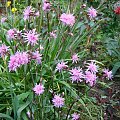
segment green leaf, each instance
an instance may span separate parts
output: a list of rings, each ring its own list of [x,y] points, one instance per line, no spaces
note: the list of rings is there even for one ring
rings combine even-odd
[[[21,113],[31,102],[32,101],[27,101],[26,103],[22,105],[23,106],[19,108],[17,112],[18,119],[20,119],[21,115]]]
[[[120,62],[116,62],[112,70],[112,74],[115,75],[115,74],[120,67]]]
[[[0,118],[4,118],[10,120],[15,120],[13,118],[8,115],[1,113],[0,114]]]
[[[108,84],[108,83],[98,81],[98,83],[102,85],[103,87],[110,88],[110,85],[113,83]]]
[[[83,22],[79,22],[76,27],[77,30],[79,28],[83,25],[85,24]]]
[[[66,82],[64,81],[57,81],[60,83],[64,85],[68,88],[71,93],[73,97],[78,98],[78,96],[75,90],[73,90],[71,86]]]
[[[88,113],[91,120],[93,120],[93,118],[90,111],[86,106],[83,100],[82,99],[78,99],[78,100],[84,107]]]
[[[22,101],[27,98],[30,93],[31,92],[25,92],[27,93],[23,93],[17,96],[19,101]]]
[[[19,102],[17,97],[15,93],[14,94],[14,99],[12,101],[14,113],[14,119],[18,118],[17,117],[17,111],[19,107]]]

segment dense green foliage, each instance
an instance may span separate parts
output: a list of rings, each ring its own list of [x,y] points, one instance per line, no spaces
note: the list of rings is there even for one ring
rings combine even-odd
[[[114,14],[114,7],[115,1],[111,0],[107,1],[108,0],[80,0],[50,0],[50,10],[46,12],[43,9],[43,0],[36,0],[32,1],[26,0],[15,0],[8,6],[6,6],[6,14],[2,15],[1,18],[6,17],[7,19],[5,22],[0,24],[0,46],[3,44],[9,46],[9,53],[8,51],[5,57],[1,55],[0,60],[0,119],[4,120],[72,120],[72,113],[78,113],[80,116],[80,120],[108,120],[112,119],[115,120],[119,119],[119,94],[118,96],[119,90],[117,89],[113,90],[116,80],[119,84],[120,74],[120,48],[119,25],[119,15]],[[70,70],[73,68],[78,67],[82,68],[84,72],[86,69],[86,64],[90,60],[94,60],[97,65],[99,65],[99,71],[97,75],[96,85],[91,86],[84,81],[82,82],[71,82]],[[28,64],[23,65],[19,67],[16,71],[10,71],[9,67],[10,57],[19,51],[19,52],[26,51],[29,55],[29,59],[31,59],[32,52],[37,51],[42,55],[42,64],[37,64],[33,59],[29,60]],[[23,36],[20,39],[16,38],[9,40],[7,35],[9,30],[14,28],[20,31],[23,35],[26,31],[36,29],[36,31],[39,35],[39,39],[36,45],[31,45],[26,42]],[[72,27],[64,24],[60,21],[60,17],[62,13],[72,13],[75,17],[75,23]],[[23,18],[23,12],[25,8],[30,5],[34,8],[35,12],[38,11],[40,15],[32,17],[25,21]],[[52,100],[55,94],[60,94],[65,100],[65,105],[60,108],[56,108],[53,104]],[[45,88],[44,93],[40,95],[36,95],[33,89],[35,85],[40,83],[43,84]],[[112,69],[113,79],[108,80],[104,78],[102,69],[107,68]],[[97,17],[93,19],[90,19],[87,11],[92,5],[97,11]],[[62,71],[57,71],[56,68],[57,64],[63,60],[68,66]],[[76,52],[79,58],[78,63],[73,63],[71,57]],[[55,33],[56,37],[50,36],[52,31]],[[41,45],[42,45],[44,49],[41,49]],[[27,114],[29,110],[30,115]],[[86,6],[82,5],[86,4]],[[12,8],[16,8],[16,10]]]

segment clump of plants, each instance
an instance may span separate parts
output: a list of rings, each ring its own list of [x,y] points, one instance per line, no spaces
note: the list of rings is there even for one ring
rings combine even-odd
[[[94,55],[92,56],[89,51],[89,48],[93,42],[97,35],[95,34],[100,30],[100,26],[103,21],[98,15],[100,10],[93,7],[78,1],[76,1],[76,5],[72,4],[72,2],[54,1],[49,1],[45,0],[43,1],[36,1],[27,4],[30,6],[23,6],[23,9],[17,9],[20,7],[17,3],[13,2],[14,9],[10,7],[7,2],[6,16],[5,14],[1,19],[0,44],[0,59],[1,63],[0,68],[0,98],[1,105],[0,112],[0,118],[4,118],[14,120],[30,119],[41,120],[66,120],[70,119],[75,120],[89,120],[104,119],[104,108],[97,103],[97,98],[91,94],[95,91],[100,92],[96,90],[97,85],[103,89],[107,87],[109,88],[109,81],[113,79],[112,71],[107,68],[101,61],[94,59]],[[16,4],[18,5],[16,9]]]

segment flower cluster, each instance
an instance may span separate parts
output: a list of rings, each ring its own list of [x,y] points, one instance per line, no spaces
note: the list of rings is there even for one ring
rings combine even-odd
[[[76,83],[84,81],[90,85],[90,86],[94,86],[98,77],[97,74],[99,71],[99,67],[94,60],[90,60],[92,61],[90,63],[86,63],[86,65],[83,71],[82,68],[78,67],[73,68],[70,70],[69,71],[71,76],[70,77],[72,81],[72,83],[74,82],[78,82]],[[58,63],[56,67],[56,68],[60,73],[63,69],[68,68],[68,64],[67,66],[66,63],[62,61],[63,62]],[[112,76],[112,71],[107,70],[109,69],[104,69],[103,72],[104,73],[103,76],[109,80],[110,79],[112,79],[113,75]],[[73,62],[73,58],[72,56],[72,60]],[[78,62],[78,57],[77,60]]]
[[[60,16],[60,21],[64,22],[62,23],[69,26],[73,26],[75,23],[75,18],[72,14],[68,14],[64,13]]]
[[[1,19],[1,23],[3,23],[7,21],[7,18],[6,17],[2,17]]]
[[[34,30],[30,30],[25,33],[24,32],[24,36],[25,40],[29,43],[28,44],[34,45],[38,43],[37,42],[39,39],[39,35],[36,31],[36,29],[32,29]]]
[[[66,62],[62,61],[61,62],[57,64],[56,69],[57,71],[61,72],[62,70],[67,68],[68,66],[67,67]]]
[[[55,39],[57,38],[57,36],[55,32],[56,31],[52,31],[51,33],[50,31],[50,36]]]
[[[0,47],[0,54],[2,57],[6,55],[6,54],[9,50],[9,47],[4,44],[3,43]]]
[[[64,104],[64,98],[60,97],[60,95],[55,95],[52,101],[55,107],[59,108],[63,106]]]
[[[37,95],[39,95],[43,94],[44,90],[44,86],[40,83],[41,84],[35,85],[35,88],[34,86],[33,90]]]
[[[72,120],[79,120],[80,116],[78,115],[80,114],[74,113],[72,115]]]
[[[16,29],[11,29],[7,31],[7,36],[9,40],[14,39],[15,39],[15,37]]]
[[[112,76],[112,71],[109,71],[109,69],[105,69],[103,70],[104,76],[104,77],[108,79],[108,80],[111,79],[112,79],[113,75]]]
[[[36,60],[37,64],[41,64],[42,56],[43,55],[38,52],[40,51],[36,51],[32,53],[32,59]]]
[[[79,58],[77,54],[73,54],[72,57],[72,59],[73,63],[77,63],[79,60]]]
[[[44,0],[43,5],[43,11],[47,12],[50,11],[51,4],[46,0]]]
[[[87,12],[88,12],[88,15],[90,19],[92,19],[96,17],[97,15],[97,10],[92,7],[90,7]]]
[[[33,6],[27,6],[24,10],[23,14],[24,18],[25,21],[30,19],[31,16],[36,17],[34,16],[39,16],[39,11],[35,12],[37,11],[33,10],[35,9],[31,7]]]
[[[86,69],[94,73],[98,72],[98,67],[94,61],[89,62],[91,63],[86,63],[88,64],[87,68],[89,69]]]
[[[84,78],[83,72],[82,69],[78,68],[73,68],[75,69],[70,70],[71,77],[70,77],[72,80],[72,82],[82,82],[82,78]]]
[[[10,56],[10,59],[8,67],[9,67],[9,71],[16,71],[16,69],[22,65],[24,65],[28,63],[29,62],[28,55],[26,52],[16,52],[15,55]]]
[[[85,77],[86,83],[89,83],[91,87],[92,86],[96,83],[96,81],[97,77],[95,73],[94,75],[94,73],[89,71],[85,71]]]

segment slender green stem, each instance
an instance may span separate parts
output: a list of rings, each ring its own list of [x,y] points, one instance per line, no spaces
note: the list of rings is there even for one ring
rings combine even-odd
[[[48,33],[50,32],[50,28],[49,17],[49,13],[47,11],[47,21]]]

